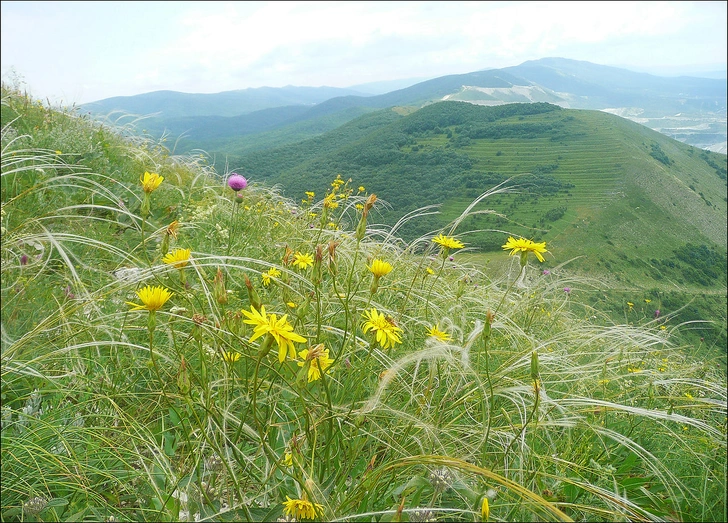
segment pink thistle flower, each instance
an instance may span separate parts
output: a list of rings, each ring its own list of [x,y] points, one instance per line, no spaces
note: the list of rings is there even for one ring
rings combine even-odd
[[[248,182],[246,178],[236,173],[232,173],[227,182],[229,187],[234,191],[239,191],[247,187]]]

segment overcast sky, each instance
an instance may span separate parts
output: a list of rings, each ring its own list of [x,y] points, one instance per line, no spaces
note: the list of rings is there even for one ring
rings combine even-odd
[[[63,2],[1,1],[1,57],[3,82],[19,78],[34,97],[65,104],[84,103],[114,96],[133,95],[158,90],[206,93],[265,86],[280,87],[285,85],[346,87],[369,82],[410,78],[428,78],[510,66],[545,57],[562,57],[663,75],[690,74],[726,69],[726,2],[226,2]]]

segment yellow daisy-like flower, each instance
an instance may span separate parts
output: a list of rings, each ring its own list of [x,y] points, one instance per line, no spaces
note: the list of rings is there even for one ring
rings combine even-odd
[[[305,269],[313,265],[313,256],[309,254],[303,254],[299,252],[296,252],[292,261],[292,265],[296,266],[301,269]]]
[[[239,360],[241,356],[240,353],[232,351],[225,351],[222,355],[223,360],[228,363],[232,363]]]
[[[251,311],[242,310],[242,312],[248,319],[244,320],[244,323],[255,325],[253,334],[249,340],[251,342],[264,335],[270,334],[279,346],[278,356],[281,363],[285,360],[286,355],[295,360],[296,355],[294,342],[301,343],[306,341],[306,339],[293,331],[293,327],[287,322],[287,313],[278,319],[276,314],[267,315],[262,304],[259,312],[251,305]]]
[[[157,189],[164,179],[165,178],[155,173],[144,172],[144,175],[140,176],[140,181],[142,185],[143,189],[145,193],[150,193]]]
[[[522,238],[516,239],[509,237],[505,245],[501,246],[505,250],[510,250],[509,255],[514,255],[518,253],[522,253],[526,254],[532,251],[540,262],[544,261],[543,253],[547,252],[545,242],[537,243],[527,239]],[[523,261],[521,265],[526,265]]]
[[[275,278],[281,276],[281,271],[275,268],[276,267],[271,267],[266,273],[262,273],[261,275],[264,286],[268,286],[271,282],[271,278]]]
[[[284,457],[283,464],[288,467],[292,466],[293,464],[292,453],[288,452],[287,451],[284,455]]]
[[[627,302],[628,307],[631,309],[634,307],[634,303],[630,302]]]
[[[308,373],[308,383],[320,379],[323,371],[330,367],[334,360],[329,357],[329,350],[324,348],[324,344],[320,344],[309,349],[305,349],[299,352],[299,358],[301,358],[305,361],[298,362],[298,367],[302,367],[306,364],[306,360],[310,362]]]
[[[463,243],[453,237],[446,236],[441,234],[432,239],[433,242],[440,245],[444,250],[456,249],[460,249],[464,247]]]
[[[305,192],[306,196],[310,199],[313,199],[315,197],[315,193],[312,191],[307,191]]]
[[[427,329],[427,336],[435,338],[441,341],[446,342],[451,340],[451,336],[447,333],[439,330],[439,326],[440,325],[436,324]]]
[[[313,519],[317,517],[317,513],[323,516],[324,510],[323,504],[313,503],[307,500],[301,499],[292,499],[286,495],[287,501],[282,503],[285,507],[284,512],[287,516],[293,516],[296,520],[301,519]]]
[[[363,186],[359,186],[358,188],[358,192],[365,192],[365,187]]]
[[[395,343],[402,343],[401,338],[402,329],[396,326],[393,321],[383,314],[379,313],[376,309],[372,308],[371,311],[365,311],[364,315],[367,321],[362,325],[362,329],[365,334],[371,330],[375,334],[376,340],[382,348],[386,349],[395,345]]]
[[[325,208],[333,209],[338,208],[339,204],[335,201],[336,195],[335,193],[331,193],[324,197],[323,204]]]
[[[390,273],[393,269],[392,265],[387,262],[383,261],[379,259],[374,259],[371,266],[367,267],[373,275],[378,278],[386,275]]]
[[[142,305],[130,302],[125,303],[134,307],[130,310],[141,310],[156,311],[162,308],[166,302],[170,299],[173,293],[161,286],[150,286],[148,285],[136,292],[137,295],[142,302]]]
[[[178,248],[173,251],[166,254],[163,259],[163,262],[172,266],[178,269],[184,268],[189,262],[191,251],[190,249],[182,249]]]

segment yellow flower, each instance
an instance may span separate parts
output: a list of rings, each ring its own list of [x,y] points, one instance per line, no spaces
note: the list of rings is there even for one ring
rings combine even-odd
[[[513,237],[509,237],[505,245],[501,246],[505,250],[511,250],[510,255],[514,255],[520,252],[526,254],[529,252],[533,252],[539,261],[543,263],[544,259],[542,253],[548,252],[546,249],[546,242],[537,243],[523,238],[515,239]],[[525,265],[524,261],[521,265]]]
[[[312,191],[307,191],[305,192],[306,196],[310,199],[313,199],[315,197],[315,193]]]
[[[283,503],[285,507],[284,514],[288,516],[291,516],[297,520],[300,519],[313,519],[317,517],[317,513],[323,516],[324,510],[323,504],[313,503],[304,499],[292,499],[286,495],[287,501]]]
[[[261,275],[264,286],[268,286],[271,282],[271,278],[275,278],[281,276],[281,271],[275,268],[276,267],[271,267],[266,273],[262,273]]]
[[[284,458],[283,463],[284,465],[289,467],[293,465],[292,453],[288,452],[284,453]]]
[[[232,351],[225,351],[222,356],[223,360],[228,363],[232,363],[239,360],[241,356],[240,353]]]
[[[292,265],[296,266],[301,269],[305,269],[313,265],[313,259],[312,255],[308,254],[303,254],[299,252],[296,252],[293,259]]]
[[[426,273],[429,275],[431,275],[435,274],[435,272],[431,267],[427,267],[426,269]]]
[[[627,302],[627,304],[631,310],[634,306],[634,303],[630,302]]]
[[[287,302],[286,305],[291,308],[295,308],[297,307],[296,303],[292,302]]]
[[[153,287],[148,285],[136,292],[137,295],[142,302],[142,305],[130,302],[125,303],[134,307],[130,310],[141,310],[145,309],[149,311],[156,311],[162,308],[163,306],[173,294],[165,288],[160,286],[155,286]]]
[[[324,348],[323,343],[309,349],[305,349],[299,352],[299,358],[301,358],[305,361],[298,362],[298,367],[303,367],[307,361],[311,361],[308,372],[308,382],[316,381],[320,378],[323,371],[330,367],[334,360],[329,357],[329,350]]]
[[[446,236],[441,234],[432,239],[433,242],[440,245],[444,250],[457,249],[463,248],[464,244],[458,240],[453,237]]]
[[[367,267],[377,279],[390,273],[392,269],[392,265],[387,262],[383,261],[379,259],[374,259],[371,266]]]
[[[279,320],[275,314],[266,315],[265,309],[263,305],[258,312],[253,305],[250,312],[242,309],[242,313],[249,319],[244,320],[244,323],[255,325],[254,332],[249,341],[250,342],[266,334],[270,334],[277,343],[279,348],[278,356],[281,363],[284,361],[287,355],[293,359],[296,357],[294,342],[300,343],[306,341],[306,339],[293,331],[293,327],[287,322],[287,314],[283,315]]]
[[[145,172],[143,176],[140,176],[140,181],[142,185],[143,189],[145,193],[150,193],[157,189],[164,179],[163,177],[155,173]]]
[[[402,330],[391,320],[383,314],[379,313],[374,307],[369,311],[364,312],[367,321],[363,324],[362,329],[365,334],[371,330],[376,335],[376,340],[382,348],[386,349],[394,346],[395,343],[401,343],[401,334]]]
[[[172,266],[178,269],[184,268],[188,263],[190,258],[191,250],[189,249],[178,249],[166,254],[163,259],[163,262]]]
[[[439,330],[439,326],[440,325],[436,324],[427,329],[427,336],[432,337],[444,342],[451,340],[451,336],[447,333]]]
[[[481,510],[481,517],[482,521],[488,521],[490,512],[489,505],[489,500],[487,496],[483,498]]]
[[[666,330],[666,326],[665,325],[661,325],[660,328],[660,330]]]
[[[644,299],[645,303],[648,303],[648,305],[651,301],[651,299]]]
[[[363,186],[359,186],[358,188],[358,192],[365,192],[365,187]]]
[[[324,207],[327,208],[334,209],[338,207],[339,206],[338,202],[335,201],[335,197],[336,197],[335,193],[330,193],[324,198],[323,203]]]

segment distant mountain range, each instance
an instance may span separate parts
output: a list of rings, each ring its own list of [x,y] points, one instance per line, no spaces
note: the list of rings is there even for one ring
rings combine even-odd
[[[442,100],[462,101],[480,105],[496,105],[518,102],[547,102],[566,108],[602,110],[634,121],[690,145],[726,153],[726,79],[683,77],[663,77],[585,62],[558,58],[544,58],[515,66],[440,77],[381,94],[371,95],[387,86],[366,84],[349,88],[309,87],[256,88],[210,94],[196,94],[162,91],[127,97],[116,97],[82,105],[82,109],[97,115],[111,115],[112,119],[125,115],[145,116],[142,126],[152,135],[166,134],[177,142],[177,152],[194,149],[223,153],[272,147],[319,135],[367,112],[394,106],[419,107]],[[240,139],[255,136],[251,141]]]

